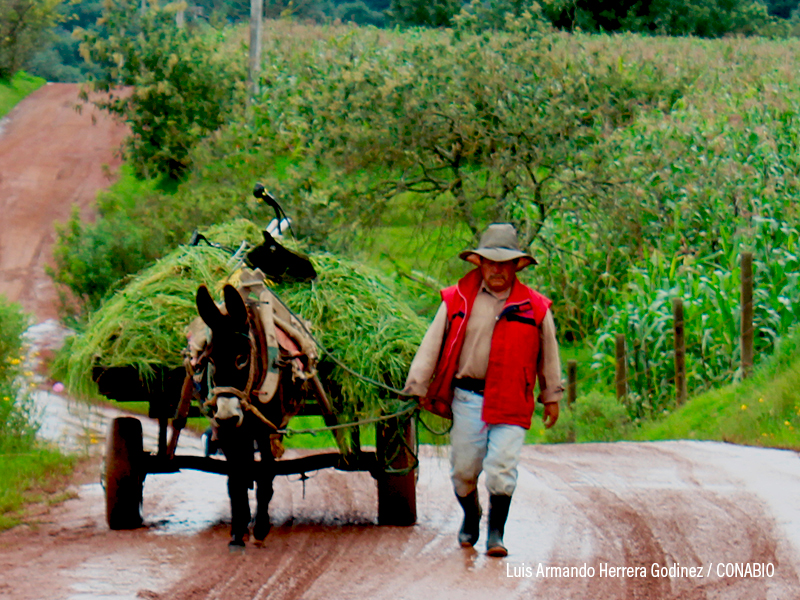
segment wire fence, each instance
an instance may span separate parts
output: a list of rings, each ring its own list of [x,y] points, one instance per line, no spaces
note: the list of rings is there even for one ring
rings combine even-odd
[[[633,396],[637,396],[642,403],[661,406],[672,403],[679,405],[686,401],[689,394],[701,392],[721,383],[729,382],[738,377],[744,379],[752,373],[754,352],[753,347],[755,331],[753,297],[752,254],[744,252],[741,258],[741,316],[738,353],[732,352],[728,358],[729,366],[723,369],[708,367],[706,363],[709,349],[704,343],[685,344],[687,323],[684,319],[682,299],[675,299],[673,303],[673,332],[674,350],[666,355],[668,360],[671,353],[673,368],[663,372],[665,355],[663,351],[656,357],[647,355],[642,348],[629,349],[626,334],[618,333],[615,342],[615,358],[613,381],[617,398],[629,405]],[[567,400],[570,405],[577,400],[582,382],[592,387],[601,378],[612,381],[610,374],[605,375],[595,369],[591,376],[579,376],[577,361],[569,361],[567,368]],[[688,370],[687,361],[694,367],[701,366],[700,370]]]

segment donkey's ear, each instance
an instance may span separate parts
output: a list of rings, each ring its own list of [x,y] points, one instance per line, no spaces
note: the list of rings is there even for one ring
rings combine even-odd
[[[223,315],[215,303],[208,290],[205,285],[201,285],[197,291],[196,300],[197,309],[200,316],[207,326],[213,330],[218,328],[222,325]]]
[[[224,286],[223,292],[226,310],[231,319],[233,325],[241,330],[246,330],[248,318],[246,306],[239,292],[232,286],[228,284]]]

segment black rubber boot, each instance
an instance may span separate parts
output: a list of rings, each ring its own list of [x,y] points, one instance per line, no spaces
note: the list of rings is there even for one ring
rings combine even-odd
[[[504,529],[508,514],[511,500],[511,496],[501,495],[491,495],[488,522],[487,555],[495,557],[502,557],[507,556],[508,552],[503,542]]]
[[[458,535],[458,539],[461,546],[466,548],[474,546],[478,541],[480,529],[480,521],[482,514],[477,489],[465,497],[457,496],[458,501],[464,511],[464,518],[461,529]]]

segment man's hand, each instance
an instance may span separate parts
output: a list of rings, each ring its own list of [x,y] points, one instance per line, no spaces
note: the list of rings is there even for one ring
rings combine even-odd
[[[542,420],[546,429],[548,429],[555,425],[558,419],[559,415],[559,402],[552,402],[550,403],[544,404],[544,408]]]

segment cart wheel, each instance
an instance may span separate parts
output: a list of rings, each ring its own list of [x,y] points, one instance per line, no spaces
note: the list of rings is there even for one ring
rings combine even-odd
[[[415,419],[408,418],[401,424],[396,418],[377,428],[377,459],[381,467],[391,460],[388,469],[409,472],[401,474],[380,473],[377,479],[378,495],[378,521],[380,525],[410,526],[416,523],[417,516],[416,505],[416,481],[417,475],[416,458],[408,448],[416,448],[416,434]]]
[[[106,448],[105,471],[106,518],[111,530],[133,529],[141,526],[143,522],[142,510],[144,474],[142,468],[143,445],[141,424],[138,419],[130,417],[119,417],[112,420]]]

